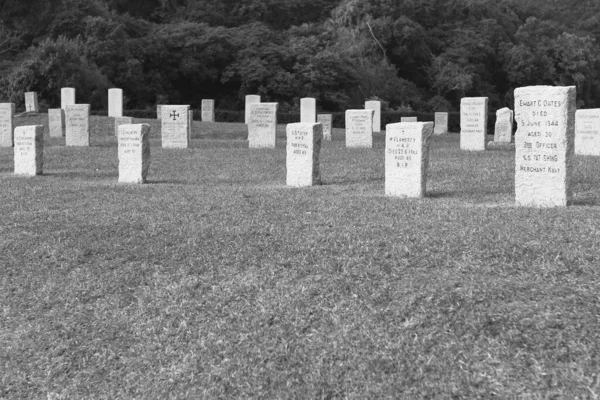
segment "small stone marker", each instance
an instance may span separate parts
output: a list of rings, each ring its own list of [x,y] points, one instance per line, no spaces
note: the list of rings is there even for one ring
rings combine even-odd
[[[417,122],[417,117],[401,117],[401,122]]]
[[[575,115],[575,154],[582,155],[587,155],[600,156],[600,108],[588,109],[577,110]]]
[[[278,103],[253,103],[249,105],[248,114],[249,118],[248,131],[249,148],[274,148],[276,144],[277,111],[278,107]]]
[[[319,123],[293,123],[286,126],[287,143],[286,160],[286,184],[289,186],[298,187],[311,186],[320,184],[321,180],[320,176],[319,159],[322,137],[322,125]]]
[[[318,114],[317,117],[317,122],[320,122],[322,125],[323,141],[331,141],[332,119],[332,114]]]
[[[66,122],[66,137],[65,142],[66,146],[90,146],[90,127],[89,123],[91,106],[88,104],[77,104],[75,105],[67,105],[65,110]]]
[[[250,120],[250,105],[256,103],[260,103],[262,98],[258,95],[246,95],[245,98],[245,123],[248,124]]]
[[[65,114],[63,109],[59,108],[57,109],[48,109],[48,116],[49,124],[48,122],[49,129],[49,133],[50,137],[65,137]]]
[[[435,126],[434,127],[434,134],[437,135],[443,135],[448,133],[448,113],[446,112],[435,112],[434,115]]]
[[[215,108],[214,106],[215,100],[211,99],[203,99],[201,103],[201,120],[204,122],[215,122]]]
[[[376,100],[365,101],[365,109],[371,109],[375,111],[373,119],[373,132],[381,132],[381,102]]]
[[[76,93],[75,88],[66,87],[61,89],[61,109],[66,110],[66,106],[69,105],[75,105],[76,103]]]
[[[375,111],[373,110],[346,110],[345,117],[346,147],[355,148],[372,148],[373,138],[373,123],[372,123]]]
[[[119,88],[112,88],[108,90],[108,117],[123,117],[123,90]]]
[[[496,115],[495,129],[494,138],[494,142],[511,142],[512,138],[513,118],[513,111],[506,107],[501,109],[497,110]]]
[[[312,123],[316,123],[316,98],[302,98],[300,101],[300,122]]]
[[[157,108],[157,120],[161,120],[162,116],[161,115],[161,109],[162,105],[158,105],[156,106]]]
[[[487,120],[488,116],[488,97],[466,97],[461,99],[460,114],[460,123],[461,127],[460,136],[460,150],[483,151],[486,149]]]
[[[15,103],[0,103],[0,147],[12,147],[14,142],[13,141],[14,125]]]
[[[385,170],[385,195],[391,196],[421,198],[425,195],[427,170],[429,159],[429,146],[434,127],[434,122],[401,123],[387,124],[386,129]]]
[[[145,183],[150,163],[150,146],[149,139],[150,125],[146,124],[128,124],[119,126],[118,135],[119,182],[130,183]]]
[[[25,92],[24,96],[25,98],[25,102],[26,112],[39,112],[39,110],[38,97],[37,92]]]
[[[116,136],[117,134],[118,136],[119,126],[124,125],[128,125],[133,124],[133,118],[131,117],[116,117],[114,118],[115,122],[115,129],[114,131]]]
[[[530,86],[515,89],[515,113],[518,128],[515,137],[516,154],[515,193],[516,205],[543,207],[566,206],[572,195],[571,183],[572,161],[574,150],[574,138],[576,87]]]
[[[44,145],[43,134],[44,128],[41,124],[36,126],[22,126],[15,128],[14,167],[14,174],[32,176],[43,174],[43,153]]]
[[[162,148],[189,148],[189,135],[190,131],[189,116],[189,105],[161,105],[161,126]]]

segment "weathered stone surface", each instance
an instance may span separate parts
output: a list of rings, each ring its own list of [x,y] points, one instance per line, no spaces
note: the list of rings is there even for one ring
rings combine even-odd
[[[128,125],[133,124],[133,118],[131,117],[115,117],[114,119],[115,125],[115,129],[114,131],[115,135],[118,135],[118,132],[119,126],[124,125]]]
[[[65,114],[66,118],[66,137],[65,142],[66,146],[90,146],[90,127],[89,123],[90,119],[90,112],[91,106],[88,104],[77,104],[75,105],[66,105]]]
[[[63,109],[59,108],[57,109],[48,109],[49,129],[49,135],[52,137],[65,137],[65,113]]]
[[[446,112],[435,112],[434,115],[434,119],[435,123],[434,128],[434,134],[436,135],[440,135],[447,134],[448,132],[448,113]]]
[[[319,123],[293,123],[286,126],[287,144],[286,169],[287,170],[286,183],[288,186],[301,187],[319,184],[321,180],[320,176],[319,159],[322,137],[322,125]]]
[[[76,93],[75,88],[65,87],[66,88],[61,88],[61,109],[66,110],[66,106],[69,105],[75,105],[76,103]]]
[[[494,137],[494,142],[512,142],[513,116],[513,111],[506,107],[499,109],[496,113],[496,117]]]
[[[323,140],[326,141],[331,141],[332,119],[332,114],[318,114],[317,117],[317,122],[319,122],[322,124]]]
[[[385,170],[385,195],[390,196],[421,198],[425,195],[427,172],[429,160],[429,145],[433,134],[434,122],[401,123],[387,124],[386,129]]]
[[[44,145],[43,134],[44,128],[41,124],[36,126],[22,126],[15,128],[14,167],[14,174],[32,176],[43,174],[43,153]]]
[[[572,163],[574,148],[575,103],[576,91],[575,87],[530,86],[515,89],[515,113],[518,128],[515,137],[516,150],[515,193],[517,205],[543,207],[566,206],[572,195],[571,183]]]
[[[250,105],[256,103],[260,103],[261,99],[260,95],[246,95],[245,98],[245,123],[248,124],[250,119]]]
[[[14,126],[15,103],[0,103],[0,147],[12,147],[14,142],[13,141]]]
[[[575,150],[575,154],[586,155],[600,156],[600,108],[592,109],[577,110],[575,115],[575,137],[574,142]]]
[[[38,97],[37,92],[25,92],[24,96],[25,98],[25,106],[26,112],[39,112],[39,110]]]
[[[460,137],[460,150],[485,151],[486,147],[487,121],[488,111],[488,97],[466,97],[461,99],[460,114],[460,124],[461,128]]]
[[[204,122],[215,122],[215,100],[213,99],[203,99],[201,103],[201,120]]]
[[[162,148],[189,148],[189,105],[161,105],[161,128]]]
[[[417,122],[417,117],[401,117],[401,122]]]
[[[357,147],[372,148],[373,138],[373,123],[372,123],[375,111],[373,110],[347,110],[345,114],[345,123],[346,147]]]
[[[316,123],[316,98],[302,98],[300,101],[300,122],[309,123]]]
[[[253,103],[249,105],[248,114],[249,118],[248,125],[248,132],[249,148],[274,148],[276,144],[277,115],[278,103]]]
[[[108,91],[108,117],[123,117],[123,90],[119,88],[109,88]]]
[[[150,163],[150,145],[149,141],[150,127],[148,124],[129,124],[119,126],[118,135],[119,182],[130,183],[145,183]]]
[[[371,109],[375,111],[373,119],[373,132],[381,132],[381,102],[376,100],[365,101],[365,109]]]

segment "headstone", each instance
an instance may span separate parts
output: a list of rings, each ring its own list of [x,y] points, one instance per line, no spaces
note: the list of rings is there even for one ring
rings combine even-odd
[[[44,147],[43,134],[44,128],[41,124],[36,126],[22,126],[15,128],[14,167],[14,174],[32,176],[43,174],[43,151]]]
[[[529,86],[515,89],[515,113],[518,128],[515,137],[515,145],[516,149],[515,194],[517,205],[543,207],[566,206],[572,195],[571,180],[574,146],[574,133],[576,102],[576,87]]]
[[[161,105],[161,126],[162,148],[189,148],[189,105]]]
[[[158,105],[156,106],[157,108],[157,120],[160,120],[161,118],[161,109],[162,105]]]
[[[286,168],[287,172],[286,177],[286,184],[289,186],[298,187],[311,186],[320,184],[320,176],[319,159],[322,137],[322,125],[319,123],[293,123],[286,126],[287,143]]]
[[[145,183],[150,163],[150,146],[149,139],[150,125],[146,124],[128,124],[119,126],[118,135],[118,147],[119,175],[118,182],[133,183]]]
[[[600,108],[594,109],[584,109],[576,111],[575,124],[575,138],[574,142],[575,150],[575,154],[582,155],[587,155],[600,156]]]
[[[373,119],[373,132],[381,132],[381,101],[372,100],[370,101],[366,101],[365,104],[365,109],[371,109],[375,111]]]
[[[488,114],[488,97],[466,97],[461,99],[460,114],[460,123],[461,127],[460,136],[460,150],[483,151],[486,149],[487,120]]]
[[[501,109],[497,110],[496,115],[495,129],[494,138],[494,142],[511,142],[512,138],[513,120],[513,111],[506,107]]]
[[[300,101],[300,122],[312,123],[316,123],[316,98],[302,98]]]
[[[434,122],[401,123],[387,124],[386,129],[385,168],[385,195],[390,196],[421,198],[425,195],[427,173],[429,158],[429,146],[434,127]]]
[[[448,132],[448,113],[446,112],[435,112],[434,115],[435,126],[434,127],[434,134],[436,135],[440,135],[447,134]]]
[[[91,106],[88,104],[77,104],[75,105],[67,105],[65,110],[66,130],[66,137],[65,142],[66,146],[90,146],[90,127],[89,123],[90,117],[90,110]]]
[[[75,105],[76,103],[76,93],[75,88],[66,87],[61,89],[61,109],[66,110],[66,106],[69,105]]]
[[[12,147],[14,142],[13,141],[14,125],[15,103],[0,103],[0,147]]]
[[[249,118],[248,131],[249,148],[271,148],[275,147],[276,141],[277,115],[278,103],[253,103],[249,105],[248,114]]]
[[[48,114],[49,124],[48,122],[49,129],[49,133],[50,137],[65,137],[65,113],[63,109],[59,108],[57,109],[48,109]]]
[[[417,122],[417,117],[401,117],[401,122]]]
[[[123,117],[123,90],[119,88],[112,88],[108,90],[108,117]]]
[[[318,114],[317,117],[317,122],[319,122],[322,124],[323,128],[322,127],[323,139],[325,141],[330,141],[332,140],[331,136],[332,124],[332,114]]]
[[[372,123],[375,111],[373,110],[346,110],[345,117],[346,147],[357,147],[372,148],[373,138],[373,123]]]
[[[25,92],[24,96],[25,98],[25,102],[26,112],[39,112],[39,110],[38,97],[37,92]]]
[[[256,103],[260,103],[262,98],[258,95],[246,95],[245,98],[245,123],[248,124],[250,119],[250,105]]]
[[[215,100],[211,99],[203,99],[201,103],[201,120],[204,122],[215,122],[215,108],[214,106]]]
[[[119,127],[122,125],[128,125],[133,124],[133,118],[131,117],[116,117],[114,118],[115,124],[115,128],[114,132],[116,137],[118,135]]]

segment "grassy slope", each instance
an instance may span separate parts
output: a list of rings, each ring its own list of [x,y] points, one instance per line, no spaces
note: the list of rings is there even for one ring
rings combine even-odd
[[[250,150],[245,147],[243,125],[220,127],[230,140],[214,139],[206,124],[196,123],[192,150],[163,150],[155,133],[148,185],[117,185],[116,138],[95,136],[92,148],[65,148],[63,139],[48,139],[43,177],[27,178],[12,177],[12,149],[0,148],[0,211],[2,215],[0,260],[0,398],[178,398],[193,397],[398,398],[553,397],[575,398],[600,394],[597,378],[600,359],[600,301],[599,158],[575,158],[575,206],[544,210],[513,207],[514,154],[507,152],[466,153],[458,150],[458,136],[436,137],[432,145],[428,197],[420,202],[383,197],[383,142],[378,135],[374,150],[345,149],[342,130],[321,150],[323,186],[297,190],[285,187],[285,155],[283,141],[273,150]],[[98,134],[106,120],[97,119],[93,127]]]

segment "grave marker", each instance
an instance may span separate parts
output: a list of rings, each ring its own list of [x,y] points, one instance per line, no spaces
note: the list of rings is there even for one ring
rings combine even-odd
[[[15,103],[0,103],[0,147],[12,147],[14,142],[13,141],[14,125]]]
[[[300,122],[312,123],[316,123],[316,98],[302,98],[300,101]]]
[[[146,182],[147,173],[150,165],[150,147],[149,138],[150,126],[147,124],[127,124],[119,126],[118,135],[119,182],[130,183],[137,183],[141,184]]]
[[[75,105],[76,103],[76,93],[75,88],[66,87],[61,89],[61,109],[66,110],[66,106],[69,105]]]
[[[572,195],[571,178],[574,147],[574,136],[576,87],[529,86],[515,89],[515,113],[518,128],[515,138],[516,153],[515,158],[515,196],[517,205],[543,207],[566,206]]]
[[[460,150],[483,151],[486,149],[487,118],[488,114],[488,97],[466,97],[461,99],[460,114],[460,124],[461,128],[460,135]]]
[[[215,108],[214,106],[215,100],[211,99],[203,99],[201,103],[201,120],[204,122],[215,122]]]
[[[513,117],[513,111],[506,107],[501,109],[497,110],[496,115],[495,129],[494,136],[494,142],[506,142],[510,143],[512,139]]]
[[[91,106],[88,104],[77,104],[75,105],[67,105],[65,110],[66,130],[66,137],[65,142],[66,146],[90,146],[90,128],[89,124],[90,116],[90,110]]]
[[[25,102],[26,112],[39,112],[39,110],[38,97],[37,92],[25,92],[24,96],[25,98]]]
[[[44,145],[43,134],[44,128],[41,124],[36,126],[22,126],[15,128],[14,167],[14,174],[32,176],[43,174],[43,153]]]
[[[274,148],[276,144],[277,111],[278,107],[278,103],[252,103],[249,107],[248,114],[249,118],[248,131],[249,148]]]
[[[600,108],[592,109],[577,110],[575,114],[575,138],[574,140],[575,154],[582,155],[587,155],[600,156]]]
[[[112,88],[108,90],[108,117],[123,117],[123,90],[119,88]]]
[[[434,115],[435,124],[434,129],[434,134],[437,135],[443,135],[448,133],[448,113],[446,112],[435,112]]]
[[[373,138],[373,119],[375,111],[373,110],[346,110],[345,117],[346,147],[359,148],[372,148]]]
[[[317,122],[320,122],[322,125],[323,141],[331,141],[332,119],[332,114],[318,114],[317,117]]]
[[[319,123],[293,123],[286,126],[287,143],[286,148],[286,183],[288,186],[299,187],[311,186],[320,184],[320,176],[319,159],[322,137],[322,125]]]
[[[57,109],[48,109],[48,114],[49,124],[48,122],[49,129],[49,133],[50,137],[65,137],[65,113],[63,109],[59,108]]]
[[[262,98],[258,95],[246,95],[245,98],[245,123],[248,124],[250,120],[250,105],[256,103],[260,103]]]
[[[381,102],[376,100],[365,101],[365,109],[371,109],[375,111],[373,119],[373,132],[381,132]]]
[[[118,130],[121,125],[128,125],[133,124],[133,118],[131,117],[115,117],[114,120],[115,124],[114,125],[115,129],[114,130],[115,136],[117,136],[119,130]]]
[[[189,143],[190,126],[189,121],[189,105],[161,105],[161,139],[163,148],[189,148]]]

